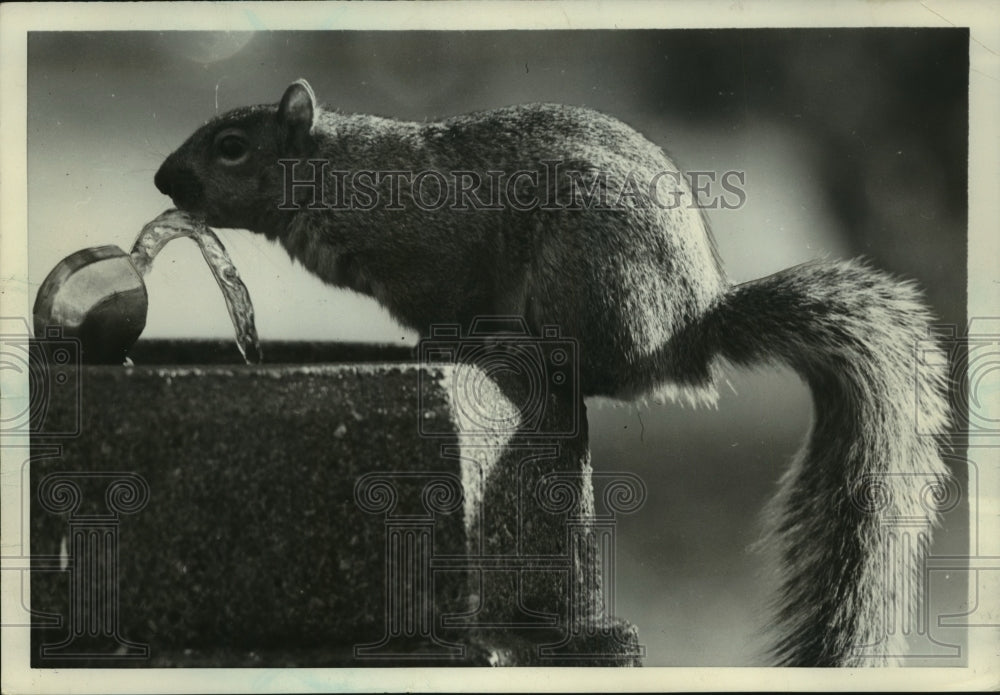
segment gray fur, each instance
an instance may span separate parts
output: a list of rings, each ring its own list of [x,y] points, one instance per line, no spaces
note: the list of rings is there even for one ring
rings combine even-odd
[[[773,542],[781,556],[785,578],[778,589],[776,659],[781,664],[820,666],[882,664],[900,648],[884,639],[883,611],[898,601],[883,554],[902,518],[925,545],[936,516],[925,504],[926,486],[947,476],[932,438],[917,435],[918,416],[924,431],[943,432],[947,419],[943,373],[917,368],[916,348],[926,336],[929,315],[913,287],[859,263],[809,264],[733,288],[726,280],[701,211],[686,204],[665,209],[640,199],[619,209],[425,210],[404,194],[401,210],[389,209],[387,187],[378,187],[384,204],[370,209],[279,209],[284,191],[278,158],[327,159],[330,170],[435,171],[539,171],[546,160],[562,162],[590,179],[603,172],[612,184],[633,175],[645,180],[676,167],[659,148],[618,120],[584,108],[541,104],[516,106],[428,123],[409,123],[367,115],[346,115],[317,107],[306,83],[290,85],[281,106],[248,107],[225,114],[203,126],[162,165],[155,183],[182,208],[205,215],[210,226],[245,228],[277,240],[293,258],[328,283],[374,296],[402,323],[426,334],[434,323],[469,323],[478,315],[521,315],[533,331],[553,324],[579,343],[582,393],[628,399],[657,394],[711,402],[720,360],[739,365],[776,361],[794,367],[812,388],[816,417],[807,442],[786,473],[770,514]],[[236,130],[251,146],[244,160],[223,162],[218,153],[218,134]],[[889,486],[888,502],[880,506],[870,497],[879,484]],[[919,546],[902,572],[918,571]],[[690,191],[681,181],[674,192],[690,201]],[[556,194],[564,200],[571,192],[561,180]],[[336,187],[333,173],[327,173],[328,191]]]

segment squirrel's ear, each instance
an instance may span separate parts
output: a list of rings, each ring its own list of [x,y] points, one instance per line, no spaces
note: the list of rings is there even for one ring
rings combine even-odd
[[[304,156],[310,154],[315,147],[310,134],[316,109],[315,96],[311,87],[304,79],[299,79],[290,85],[286,90],[283,96],[278,109],[278,122],[281,139],[286,154]]]

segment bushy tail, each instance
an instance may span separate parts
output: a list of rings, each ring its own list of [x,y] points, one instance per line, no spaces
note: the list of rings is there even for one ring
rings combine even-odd
[[[941,359],[920,360],[918,350],[936,350],[928,341],[929,315],[914,287],[856,262],[807,264],[733,288],[696,328],[702,356],[720,356],[737,366],[779,360],[794,368],[810,385],[815,419],[806,443],[782,479],[769,521],[773,524],[770,535],[781,558],[783,578],[776,592],[778,639],[772,651],[782,665],[821,666],[879,665],[891,662],[905,647],[898,624],[909,619],[918,602],[920,566],[936,516],[934,504],[948,476],[932,434],[943,433],[947,423],[946,378]]]

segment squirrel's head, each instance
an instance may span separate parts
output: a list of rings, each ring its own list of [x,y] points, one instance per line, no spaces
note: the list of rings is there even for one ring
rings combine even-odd
[[[178,208],[204,217],[210,226],[244,228],[272,235],[276,232],[268,222],[276,217],[284,188],[281,159],[301,160],[314,154],[316,147],[311,131],[317,108],[313,91],[305,80],[298,80],[288,87],[278,105],[253,106],[234,110],[213,119],[199,129],[161,165],[154,179],[157,188],[172,199]]]

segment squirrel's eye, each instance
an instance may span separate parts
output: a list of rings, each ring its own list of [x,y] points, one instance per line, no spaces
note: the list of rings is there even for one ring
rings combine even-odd
[[[231,162],[235,162],[243,159],[249,151],[249,145],[246,139],[242,135],[234,133],[224,133],[217,138],[216,143],[217,150],[222,158]]]

